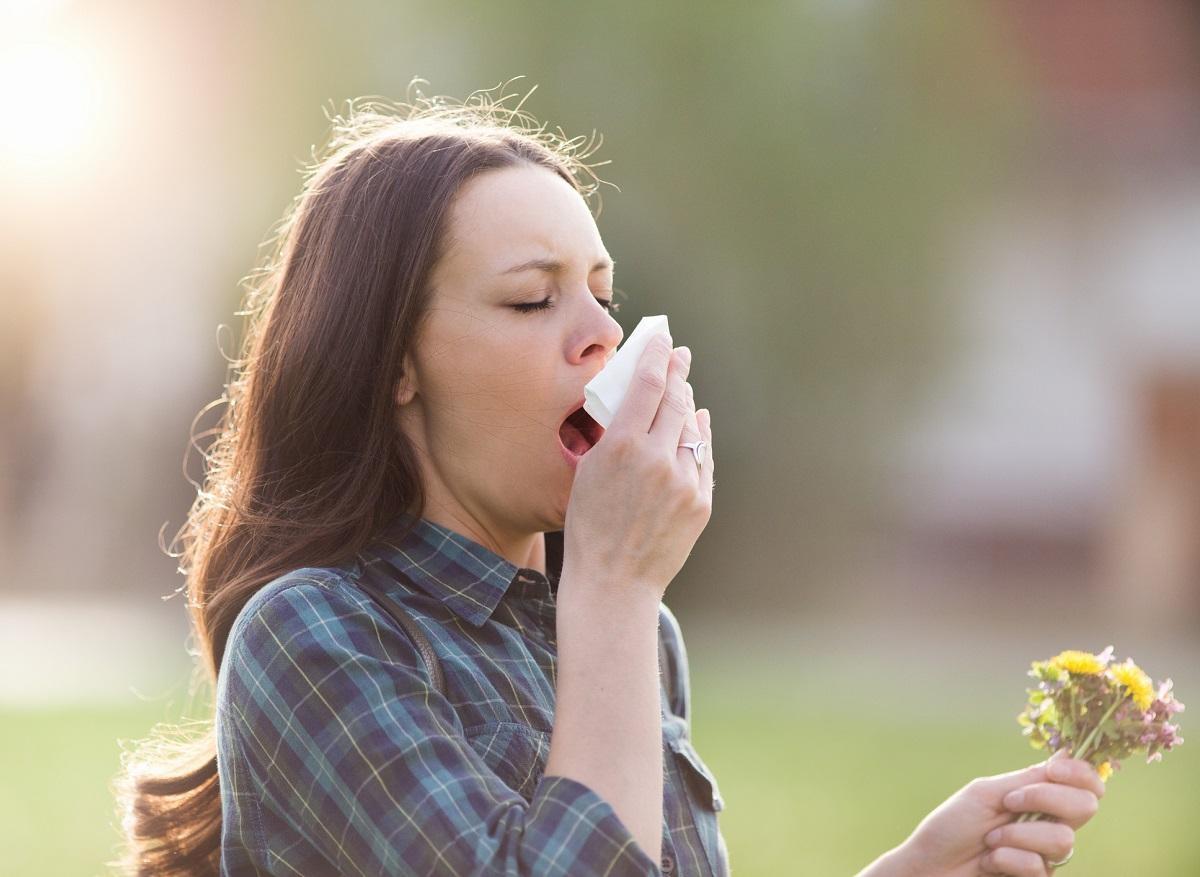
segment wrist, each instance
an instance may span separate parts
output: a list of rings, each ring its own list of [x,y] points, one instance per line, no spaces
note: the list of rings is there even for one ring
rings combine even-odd
[[[927,877],[921,869],[919,860],[910,839],[883,854],[854,877]]]
[[[662,590],[643,582],[632,581],[615,575],[610,571],[596,566],[567,564],[562,568],[556,598],[559,613],[572,611],[577,606],[587,615],[603,614],[610,611],[623,616],[635,616],[644,615],[657,619]]]

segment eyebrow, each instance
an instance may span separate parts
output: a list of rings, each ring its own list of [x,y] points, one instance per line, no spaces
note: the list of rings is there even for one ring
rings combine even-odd
[[[543,271],[549,273],[558,273],[564,270],[566,266],[560,261],[538,257],[511,267],[499,273],[503,275],[533,270]],[[615,268],[615,263],[610,257],[604,257],[597,261],[592,267],[589,273],[593,273],[602,270]]]

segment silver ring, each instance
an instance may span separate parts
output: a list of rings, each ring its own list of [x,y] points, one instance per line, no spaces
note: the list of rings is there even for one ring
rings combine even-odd
[[[1059,867],[1066,864],[1072,857],[1075,849],[1072,847],[1068,854],[1063,860],[1056,862],[1046,860],[1046,864],[1050,867]]]
[[[707,441],[702,440],[695,442],[686,442],[682,443],[677,447],[684,448],[688,448],[692,450],[697,466],[698,470],[701,470],[704,460],[704,456],[707,445]]]

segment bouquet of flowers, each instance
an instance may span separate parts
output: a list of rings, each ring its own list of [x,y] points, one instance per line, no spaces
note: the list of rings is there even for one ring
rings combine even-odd
[[[1035,688],[1028,689],[1028,704],[1016,718],[1033,747],[1056,752],[1065,748],[1070,756],[1093,763],[1104,782],[1121,767],[1120,759],[1145,751],[1148,763],[1161,760],[1163,753],[1184,742],[1178,734],[1179,726],[1171,722],[1172,715],[1184,710],[1184,704],[1174,698],[1170,678],[1155,687],[1150,677],[1129,658],[1117,664],[1112,661],[1113,646],[1097,654],[1071,649],[1045,661],[1034,661],[1028,674],[1038,682]],[[1023,813],[1018,822],[1040,819],[1041,814]]]

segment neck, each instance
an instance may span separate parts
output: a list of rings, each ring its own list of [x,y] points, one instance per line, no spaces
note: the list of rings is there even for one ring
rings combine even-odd
[[[547,574],[545,540],[543,532],[520,534],[507,533],[495,526],[487,526],[461,511],[450,509],[441,504],[430,501],[422,515],[425,519],[463,535],[482,545],[516,566],[534,569]]]

